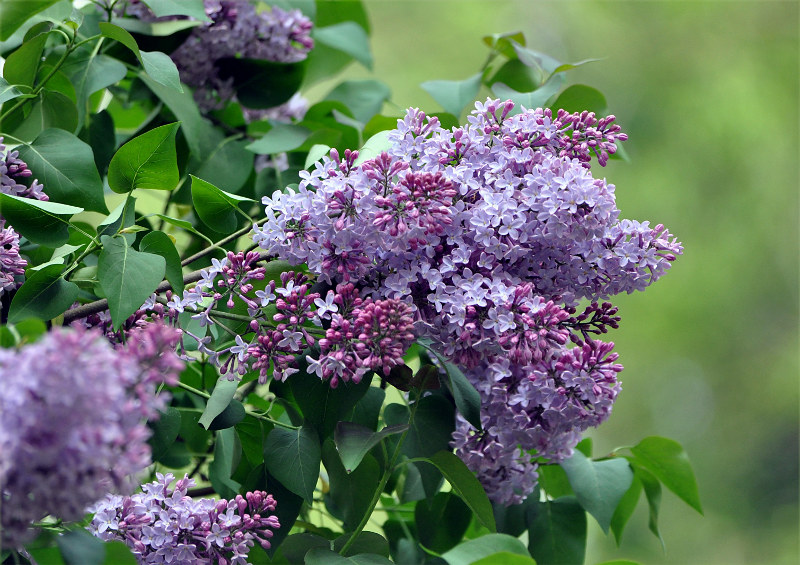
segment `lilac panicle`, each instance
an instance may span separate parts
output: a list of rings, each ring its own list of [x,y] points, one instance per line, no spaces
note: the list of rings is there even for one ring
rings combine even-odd
[[[375,158],[360,163],[357,152],[333,150],[309,171],[302,172],[299,186],[264,198],[267,220],[255,230],[254,239],[264,250],[293,264],[305,263],[317,278],[332,285],[355,284],[364,298],[399,301],[408,305],[414,320],[413,334],[430,339],[438,351],[462,368],[481,395],[481,432],[461,420],[452,442],[457,452],[479,476],[492,499],[507,505],[522,501],[535,487],[538,465],[568,458],[583,431],[606,420],[620,387],[615,375],[621,370],[611,344],[595,340],[619,322],[615,307],[603,300],[619,293],[643,290],[663,275],[683,248],[664,226],[619,218],[613,185],[593,175],[592,162],[604,166],[626,137],[613,117],[536,108],[512,115],[513,102],[490,99],[476,104],[465,125],[448,130],[419,110],[411,108],[388,135],[389,147]],[[344,346],[332,357],[309,358],[310,370],[327,379],[350,360]],[[332,313],[330,328],[319,346],[345,343],[349,326],[338,326]],[[591,301],[591,306],[576,314],[581,300]]]
[[[0,486],[2,493],[0,542],[5,547],[14,547],[27,541],[31,523],[49,514],[69,521],[82,518],[86,506],[110,491],[130,488],[130,475],[140,471],[150,464],[149,431],[144,420],[156,418],[167,399],[165,394],[155,394],[161,383],[175,384],[181,365],[172,350],[177,338],[175,330],[153,324],[147,328],[130,333],[129,348],[114,349],[99,333],[76,328],[53,330],[37,342],[17,349],[0,349],[0,373],[3,377],[4,394],[0,396]]]
[[[271,547],[270,541],[280,524],[274,513],[277,504],[272,496],[262,491],[249,492],[230,500],[194,499],[187,494],[189,488],[195,486],[195,482],[187,476],[177,481],[171,473],[157,473],[158,480],[142,485],[142,492],[130,496],[108,495],[87,510],[95,514],[87,529],[95,536],[106,541],[118,540],[126,543],[135,555],[138,563],[184,565],[203,563],[216,563],[226,565],[246,565],[249,551],[257,542],[264,550]]]

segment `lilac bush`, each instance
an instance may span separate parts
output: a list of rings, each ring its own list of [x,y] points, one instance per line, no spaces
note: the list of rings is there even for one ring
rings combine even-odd
[[[77,329],[66,329],[49,332],[38,342],[15,349],[0,349],[0,372],[3,376],[3,393],[0,397],[0,465],[2,546],[14,547],[29,539],[28,529],[32,522],[51,514],[67,521],[83,517],[85,507],[108,492],[131,489],[133,474],[141,471],[151,463],[147,440],[150,434],[144,420],[158,418],[159,410],[166,406],[168,394],[156,392],[161,384],[176,384],[183,363],[174,355],[177,331],[162,325],[153,324],[130,334],[128,347],[116,349],[98,333]]]
[[[270,540],[281,525],[275,515],[276,503],[272,496],[262,491],[247,492],[230,500],[216,500],[208,498],[194,499],[186,493],[196,482],[187,476],[176,481],[172,473],[158,474],[158,480],[141,486],[143,492],[127,496],[109,494],[88,508],[94,515],[88,528],[91,533],[105,541],[118,540],[125,542],[141,564],[158,563],[185,565],[200,563],[216,563],[222,565],[246,565],[248,552],[258,542],[265,550],[270,548]]]

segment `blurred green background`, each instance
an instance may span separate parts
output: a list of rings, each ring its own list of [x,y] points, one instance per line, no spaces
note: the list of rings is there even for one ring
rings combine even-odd
[[[667,1],[663,2],[365,0],[372,27],[374,71],[352,66],[342,76],[348,78],[380,78],[392,88],[393,114],[410,105],[437,112],[440,106],[417,85],[425,80],[466,78],[478,71],[488,53],[480,39],[484,34],[523,30],[530,47],[569,62],[602,56],[603,60],[567,73],[568,83],[585,83],[602,90],[629,139],[625,146],[632,160],[595,171],[617,186],[617,198],[623,217],[664,223],[683,243],[686,249],[669,274],[646,292],[617,298],[623,325],[612,337],[626,369],[621,375],[624,388],[609,422],[593,433],[596,455],[654,434],[679,440],[691,455],[706,515],[701,517],[665,490],[660,523],[666,551],[647,529],[647,507],[642,499],[619,548],[592,521],[587,564],[622,557],[652,564],[796,564],[798,560],[798,175],[798,32],[800,17],[798,2]],[[319,85],[308,92],[311,99],[324,97],[330,85]]]

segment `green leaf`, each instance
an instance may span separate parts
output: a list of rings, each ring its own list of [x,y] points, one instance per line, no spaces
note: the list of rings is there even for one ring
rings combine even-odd
[[[280,63],[263,60],[228,57],[217,60],[216,66],[222,79],[232,78],[238,100],[245,106],[249,108],[270,108],[287,102],[299,89],[305,74],[306,65],[305,61],[297,63]]]
[[[209,399],[208,399],[206,407],[198,423],[208,430],[213,420],[225,410],[231,402],[240,383],[238,379],[230,380],[225,376],[221,376],[217,381]]]
[[[641,483],[644,489],[649,508],[648,528],[661,541],[662,549],[666,548],[658,526],[658,521],[662,492],[661,485],[656,477],[646,470],[640,467],[636,467],[635,472],[637,480]]]
[[[611,530],[614,534],[617,546],[619,547],[624,529],[629,519],[633,513],[639,500],[642,490],[642,483],[635,475],[633,482],[618,504],[610,523]]]
[[[285,384],[273,382],[270,386],[273,391],[286,397],[286,388],[290,391],[291,395],[302,412],[306,422],[314,427],[322,438],[328,437],[332,434],[337,423],[345,418],[366,393],[370,386],[372,378],[371,373],[366,376],[357,384],[352,382],[340,383],[335,389],[314,375],[309,375],[302,370],[290,377]],[[301,365],[305,362],[304,356]]]
[[[390,553],[389,541],[378,533],[367,531],[361,531],[344,555],[350,556],[367,553],[389,557]],[[333,540],[333,550],[339,552],[351,537],[351,533],[346,533]]]
[[[577,499],[583,508],[595,518],[605,533],[607,533],[615,510],[619,502],[632,483],[633,473],[627,460],[620,458],[598,461],[592,461],[576,449],[572,457],[561,462],[561,467],[565,470]]]
[[[317,547],[310,550],[305,554],[304,565],[392,565],[391,561],[385,557],[377,554],[359,554],[348,557],[342,556],[335,552],[325,548]]]
[[[89,127],[81,132],[84,141],[88,142],[94,154],[94,158],[97,169],[102,177],[105,175],[111,159],[116,149],[116,140],[114,123],[109,110],[104,110],[90,116],[90,120]]]
[[[57,203],[25,198],[0,193],[0,213],[14,229],[32,242],[55,248],[61,246],[69,240],[69,218],[78,213],[84,209]]]
[[[201,163],[210,155],[223,139],[222,133],[211,125],[211,123],[202,116],[189,90],[180,93],[157,83],[145,73],[141,73],[139,77],[145,84],[171,111],[179,122],[193,159]]]
[[[253,171],[254,155],[245,148],[250,142],[238,138],[238,136],[231,136],[220,141],[210,154],[195,166],[190,167],[189,171],[195,175],[216,186],[220,186],[229,192],[234,193],[238,192],[245,184]]]
[[[473,472],[468,469],[461,459],[449,451],[440,451],[431,457],[422,459],[436,466],[450,484],[454,492],[459,495],[476,516],[479,522],[492,532],[497,531],[491,504],[483,488]]]
[[[477,560],[471,564],[474,565],[536,565],[536,561],[529,556],[525,556],[512,553],[506,551],[502,551]]]
[[[519,92],[511,88],[500,82],[493,84],[491,88],[495,95],[502,99],[510,99],[516,106],[509,115],[514,115],[521,112],[523,107],[529,109],[542,108],[546,106],[546,102],[561,88],[561,82],[555,79],[551,79],[537,90],[525,93]]]
[[[0,3],[0,41],[4,41],[10,38],[12,34],[34,15],[39,12],[56,3],[59,0],[6,0]]]
[[[116,207],[97,227],[97,231],[98,235],[106,235],[113,236],[119,233],[123,229],[134,225],[135,219],[135,208],[136,198],[129,194],[127,198]]]
[[[285,487],[292,492],[302,497],[311,505],[314,489],[318,479],[321,460],[321,450],[317,433],[312,427],[305,425],[296,430],[277,427],[272,430],[267,437],[264,447],[264,460],[268,471]]]
[[[652,436],[644,439],[630,449],[636,458],[635,463],[639,464],[648,470],[670,490],[690,506],[695,509],[701,514],[703,513],[699,497],[696,480],[687,454],[679,443],[670,439],[656,436]]]
[[[350,422],[339,422],[336,426],[334,439],[342,464],[348,474],[357,468],[365,455],[385,437],[405,431],[408,427],[407,425],[393,426],[387,427],[379,432],[375,432],[361,425]]]
[[[104,544],[100,539],[95,537],[87,531],[82,529],[77,529],[65,533],[64,535],[57,536],[56,540],[62,557],[67,565],[99,565],[104,563],[106,553]]]
[[[328,26],[315,28],[313,34],[315,41],[321,44],[343,52],[353,57],[368,69],[372,71],[373,61],[369,43],[369,38],[365,30],[360,25],[353,21],[344,21]]]
[[[513,89],[520,92],[529,92],[538,89],[544,81],[542,68],[536,67],[532,67],[524,64],[521,60],[514,58],[503,64],[487,81],[487,85],[491,87],[494,84],[500,82]]]
[[[354,117],[362,123],[368,122],[371,117],[380,112],[384,102],[391,97],[391,92],[388,86],[379,81],[366,79],[368,80],[352,80],[342,82],[327,95],[325,100],[341,101],[352,111]]]
[[[416,503],[414,515],[420,542],[424,547],[437,553],[442,553],[454,547],[461,540],[471,521],[471,513],[469,507],[457,496],[451,493],[440,492],[436,494],[433,500],[422,500]]]
[[[304,127],[290,124],[276,123],[264,136],[246,146],[246,150],[259,154],[273,154],[286,152],[296,148],[303,144],[310,135],[311,131]]]
[[[185,230],[196,235],[210,244],[213,244],[212,240],[195,229],[190,222],[174,218],[160,214],[152,214],[144,217],[154,216],[162,219],[166,223]]]
[[[104,565],[137,565],[137,561],[136,558],[129,547],[123,541],[113,541],[109,542],[105,542],[106,556],[104,561]]]
[[[208,17],[205,12],[203,0],[144,0],[144,2],[154,13],[158,17],[178,15],[187,16],[203,21],[209,21]]]
[[[236,399],[232,399],[230,403],[208,426],[208,430],[220,430],[233,427],[244,420],[246,416],[246,411],[242,402]]]
[[[150,426],[152,430],[152,435],[148,441],[152,451],[152,459],[156,461],[167,452],[170,447],[175,441],[180,431],[181,425],[181,414],[175,407],[168,407],[166,412],[161,414],[157,420],[150,422]]]
[[[143,237],[139,245],[139,251],[162,256],[166,262],[165,277],[170,284],[174,293],[181,295],[184,289],[183,276],[180,256],[173,241],[165,232],[155,230],[149,233]]]
[[[381,470],[377,460],[371,455],[366,455],[361,465],[352,473],[348,472],[342,465],[332,440],[328,438],[324,443],[322,449],[322,461],[328,474],[330,488],[329,492],[333,506],[332,511],[342,518],[346,531],[355,530],[364,515],[369,509],[376,485],[380,482]]]
[[[563,109],[569,112],[573,112],[592,111],[599,115],[604,114],[607,110],[607,102],[603,94],[596,89],[585,85],[576,84],[569,87],[562,92],[552,105],[554,109]]]
[[[3,76],[9,83],[33,87],[34,85],[37,72],[41,63],[42,54],[47,38],[47,34],[43,33],[32,38],[26,41],[17,49],[7,57],[3,67]],[[2,14],[1,8],[0,15]]]
[[[235,424],[237,434],[240,440],[243,453],[252,466],[263,464],[263,442],[265,435],[265,431],[269,431],[272,425],[264,422],[260,419],[252,415],[245,415],[241,421]]]
[[[123,237],[111,237],[103,235],[101,239],[103,247],[98,259],[98,276],[101,287],[107,298],[114,329],[118,330],[122,323],[140,307],[155,290],[164,277],[166,263],[163,257],[131,249]]]
[[[378,132],[368,139],[364,145],[359,151],[359,155],[355,162],[358,165],[375,158],[383,152],[388,150],[391,145],[389,139],[389,130]]]
[[[440,395],[430,395],[422,398],[416,412],[414,420],[402,447],[402,453],[410,458],[422,457],[429,458],[441,451],[449,451],[451,435],[455,427],[455,414],[452,404],[446,399]],[[441,473],[436,469],[422,466],[418,466],[427,497],[432,497],[438,490],[441,483]],[[408,423],[409,413],[407,407],[397,404],[389,404],[384,411],[384,420],[387,425],[398,425]]]
[[[18,89],[17,85],[13,85],[9,83],[5,78],[0,77],[0,105],[7,101],[23,95],[23,92]]]
[[[471,424],[478,430],[482,429],[480,414],[481,399],[479,393],[469,381],[459,367],[448,361],[434,350],[423,343],[420,343],[427,351],[435,356],[445,369],[446,378],[444,379],[447,387],[453,396],[458,412]]]
[[[68,309],[76,300],[80,291],[77,285],[71,282],[64,280],[62,276],[63,265],[54,264],[34,272],[17,291],[12,300],[9,311],[8,318],[9,323],[16,323],[32,317],[47,321],[57,317]]]
[[[80,206],[85,209],[106,214],[108,213],[103,194],[103,185],[94,162],[94,157],[91,147],[70,133],[61,129],[47,129],[37,136],[32,143],[19,146],[20,158],[26,162],[36,178],[43,184],[51,201]]]
[[[78,123],[82,124],[86,113],[89,96],[93,93],[115,84],[126,76],[127,70],[124,64],[113,58],[102,54],[98,54],[87,46],[68,58],[62,70],[68,75],[75,88],[78,117]]]
[[[529,557],[528,551],[520,540],[506,534],[491,533],[463,543],[440,556],[450,565],[469,565],[482,558],[501,552],[508,552],[517,555]]]
[[[241,484],[230,478],[238,463],[241,451],[234,427],[217,431],[214,453],[214,459],[209,467],[209,479],[215,491],[223,498],[234,498],[238,493]]]
[[[528,507],[529,547],[530,553],[537,562],[550,565],[563,564],[568,565],[584,562],[586,544],[587,526],[586,512],[574,497],[563,497],[552,501],[542,502],[535,502]]]
[[[105,22],[99,22],[99,27],[103,36],[116,40],[132,51],[142,65],[146,73],[156,82],[179,92],[183,91],[180,82],[179,73],[177,68],[168,55],[158,51],[150,52],[140,50],[135,40],[131,34],[117,25]]]
[[[28,115],[20,125],[13,130],[13,136],[25,141],[32,140],[43,131],[50,128],[56,128],[71,132],[76,129],[78,122],[78,112],[75,104],[71,99],[60,92],[49,90],[43,90],[35,100]]]
[[[604,59],[596,58],[590,58],[572,63],[566,63],[562,64],[555,68],[552,72],[553,74],[558,73],[569,71],[584,65],[588,63],[600,61]]]
[[[129,141],[116,152],[109,165],[108,176],[109,188],[118,193],[126,193],[138,188],[148,189],[173,190],[180,180],[178,171],[175,138],[180,123],[173,123],[155,128]]]
[[[318,161],[324,156],[328,155],[330,151],[331,147],[327,145],[323,144],[316,144],[311,147],[308,153],[304,166],[306,170],[310,169],[313,164]]]
[[[253,200],[235,195],[224,191],[206,181],[190,175],[192,200],[194,204],[196,213],[203,223],[213,230],[222,233],[231,233],[239,227],[239,219],[244,216],[239,207],[240,203],[253,202]]]
[[[482,39],[485,45],[489,47],[508,58],[513,58],[517,56],[513,47],[514,43],[525,46],[525,38],[524,33],[520,31],[513,32],[497,33],[485,36]]]
[[[564,496],[574,495],[573,491],[566,473],[560,465],[554,464],[548,464],[546,465],[540,465],[538,469],[539,477],[539,486],[552,498],[558,498]]]
[[[439,80],[423,82],[420,86],[430,94],[442,107],[447,112],[459,117],[467,105],[475,100],[481,85],[482,73],[478,73],[468,78],[460,81]]]

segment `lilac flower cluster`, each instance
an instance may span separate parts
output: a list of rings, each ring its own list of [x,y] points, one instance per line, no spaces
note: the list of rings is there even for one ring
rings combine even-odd
[[[10,226],[5,228],[5,220],[0,216],[0,297],[2,297],[3,293],[15,289],[18,285],[16,279],[16,275],[23,275],[28,262],[20,256],[19,249],[19,235]]]
[[[25,162],[19,158],[19,152],[15,150],[8,151],[3,143],[4,138],[0,135],[0,192],[10,195],[47,201],[48,197],[43,191],[43,185],[34,179],[29,187],[19,181],[23,179],[31,177],[32,173]]]
[[[258,371],[260,383],[265,383],[271,371],[275,379],[284,380],[299,370],[296,366],[297,356],[315,346],[306,356],[311,371],[335,388],[341,380],[359,382],[365,373],[372,370],[390,371],[393,366],[401,364],[403,355],[414,339],[412,311],[405,302],[395,299],[377,300],[361,297],[354,285],[340,284],[322,299],[319,292],[313,292],[311,282],[305,274],[290,272],[281,273],[279,281],[271,280],[263,284],[263,289],[256,289],[255,282],[265,280],[265,268],[257,265],[262,258],[258,252],[229,252],[223,260],[213,259],[211,267],[203,271],[201,280],[181,296],[173,296],[166,305],[170,313],[194,311],[193,317],[204,327],[215,325],[234,337],[232,345],[216,349],[211,349],[212,335],[196,335],[189,330],[183,331],[198,342],[198,349],[232,379],[249,371]],[[228,320],[248,322],[244,333],[236,333],[227,326]],[[229,311],[246,308],[247,317]]]
[[[2,491],[0,544],[7,547],[25,543],[31,523],[49,514],[70,521],[83,517],[85,506],[112,490],[129,488],[129,476],[150,465],[149,431],[143,420],[157,418],[167,399],[165,394],[156,394],[160,384],[176,384],[182,364],[173,353],[177,331],[155,323],[144,329],[131,332],[127,347],[116,350],[99,334],[76,328],[51,331],[38,342],[15,349],[0,349],[0,372],[3,376],[3,394],[0,398],[0,484]]]
[[[258,542],[265,550],[270,548],[270,540],[280,525],[275,514],[276,502],[272,496],[262,491],[249,492],[232,500],[194,499],[187,495],[188,489],[196,483],[186,476],[172,484],[175,478],[171,473],[163,474],[157,473],[157,481],[142,485],[142,493],[130,496],[108,495],[88,509],[95,514],[87,529],[94,535],[106,541],[116,540],[123,541],[129,546],[140,564],[154,564],[191,565],[199,563],[217,563],[221,565],[246,565],[249,551]]]
[[[33,180],[30,187],[23,184],[19,180],[31,177],[32,173],[28,168],[27,164],[19,158],[19,154],[17,150],[8,151],[3,143],[4,138],[0,135],[0,193],[41,200],[48,200],[47,196],[43,191],[43,186],[37,180]],[[5,219],[0,216],[0,297],[7,291],[14,290],[18,286],[15,276],[24,274],[24,270],[27,265],[27,261],[19,255],[19,235],[11,226],[5,227]]]
[[[218,64],[221,59],[231,57],[265,60],[282,63],[292,63],[304,60],[314,44],[310,34],[313,23],[298,10],[285,11],[276,6],[260,11],[248,0],[204,0],[205,12],[210,20],[193,29],[190,36],[170,55],[179,70],[182,81],[195,89],[194,97],[202,110],[218,109],[234,97],[232,79],[224,79],[220,76]],[[155,21],[155,16],[141,1],[129,0],[127,5],[120,6],[117,12],[146,21]]]
[[[346,151],[343,158],[334,150],[303,177],[299,187],[264,198],[268,220],[255,232],[254,240],[268,252],[295,264],[305,263],[319,279],[333,284],[354,283],[366,297],[401,300],[410,306],[415,320],[414,333],[431,339],[439,351],[464,368],[469,379],[481,393],[483,430],[475,430],[461,419],[452,445],[482,479],[491,499],[507,504],[521,501],[534,489],[537,463],[559,461],[570,454],[582,431],[605,420],[619,389],[613,344],[594,341],[593,337],[617,326],[616,308],[594,303],[576,316],[578,302],[644,289],[663,275],[682,248],[663,226],[620,219],[612,185],[591,175],[591,159],[604,166],[618,143],[627,139],[611,116],[598,119],[594,114],[534,109],[511,116],[513,103],[490,99],[475,106],[466,126],[446,130],[418,109],[410,109],[388,136],[389,148],[375,158],[361,163],[356,152]]]

